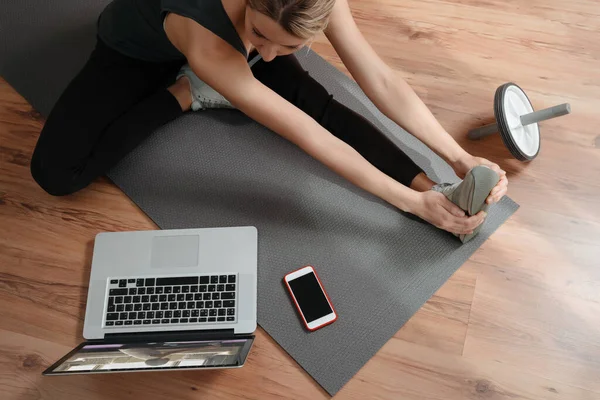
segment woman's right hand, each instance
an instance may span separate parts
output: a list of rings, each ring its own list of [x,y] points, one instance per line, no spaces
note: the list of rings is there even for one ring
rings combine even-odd
[[[473,216],[466,216],[465,212],[449,200],[441,193],[429,190],[429,191],[418,193],[416,203],[412,208],[411,212],[426,221],[439,228],[455,234],[469,234],[485,220],[486,213],[482,211]]]

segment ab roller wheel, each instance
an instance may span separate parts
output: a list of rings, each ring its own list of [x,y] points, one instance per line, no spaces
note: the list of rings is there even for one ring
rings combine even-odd
[[[494,102],[494,110],[496,123],[484,126],[470,131],[468,135],[469,139],[475,140],[499,132],[504,143],[514,157],[521,161],[530,161],[538,155],[540,148],[540,131],[538,122],[568,114],[572,111],[569,104],[564,104],[535,112],[529,99],[520,87],[512,83],[508,83],[499,87],[496,92]]]

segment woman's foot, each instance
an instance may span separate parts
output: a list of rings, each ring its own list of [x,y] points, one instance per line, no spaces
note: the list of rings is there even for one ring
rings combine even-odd
[[[479,165],[473,168],[467,173],[464,180],[460,183],[452,184],[447,183],[436,185],[431,189],[443,194],[451,201],[466,212],[470,216],[474,215],[481,211],[487,212],[489,206],[486,202],[486,199],[498,182],[500,178],[498,174],[488,167]],[[456,235],[464,244],[477,235],[483,224],[480,224],[471,234],[465,235]]]
[[[191,109],[195,111],[202,109],[227,108],[231,109],[235,107],[220,94],[197,77],[188,64],[186,64],[181,69],[177,77],[177,81],[187,80],[188,84],[191,102]]]

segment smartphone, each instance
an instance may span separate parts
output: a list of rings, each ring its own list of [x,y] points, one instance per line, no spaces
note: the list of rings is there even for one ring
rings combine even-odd
[[[337,319],[337,315],[328,296],[325,291],[321,282],[312,266],[306,266],[285,276],[284,280],[293,300],[306,327],[310,331],[314,331],[327,325],[332,323]]]

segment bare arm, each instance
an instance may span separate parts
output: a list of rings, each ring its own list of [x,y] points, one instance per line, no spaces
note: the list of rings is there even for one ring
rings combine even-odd
[[[351,14],[347,0],[336,0],[326,35],[348,69],[366,94],[385,115],[426,144],[451,165],[459,177],[463,177],[475,165],[486,165],[495,170],[502,177],[487,199],[488,203],[498,202],[506,193],[508,184],[506,173],[496,164],[484,158],[475,157],[465,151],[440,124],[428,108],[407,83],[382,61],[360,32]]]
[[[446,131],[439,123],[427,107],[408,84],[383,62],[366,40],[358,28],[351,14],[347,0],[337,0],[334,8],[326,34],[338,54],[359,85],[376,106],[387,116],[423,142],[451,164],[467,154]]]

